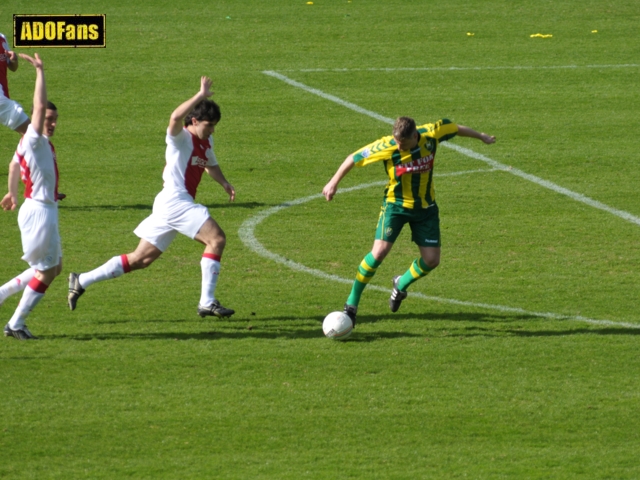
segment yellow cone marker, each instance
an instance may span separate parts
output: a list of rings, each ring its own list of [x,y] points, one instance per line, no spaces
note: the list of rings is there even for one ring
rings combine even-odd
[[[598,33],[598,30],[592,30],[591,33]]]
[[[467,32],[467,36],[473,36],[476,34],[469,32]]]

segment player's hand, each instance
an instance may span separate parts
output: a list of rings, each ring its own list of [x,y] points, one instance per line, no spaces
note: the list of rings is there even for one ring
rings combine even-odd
[[[491,144],[495,143],[497,137],[488,135],[489,134],[482,133],[481,136],[481,140],[486,144]]]
[[[337,187],[335,184],[334,186],[332,182],[329,182],[323,189],[322,193],[325,197],[327,201],[331,201],[337,191]]]
[[[222,185],[222,186],[224,190],[228,193],[229,197],[229,201],[232,202],[235,200],[235,191],[232,185],[227,182]]]
[[[34,57],[32,57],[26,54],[20,53],[19,56],[26,61],[32,64],[36,69],[41,68],[43,68],[43,63],[38,54],[36,53],[35,52]]]
[[[205,97],[206,98],[211,97],[214,93],[215,92],[211,91],[212,81],[209,77],[203,76],[201,78],[201,86],[200,91],[201,95]]]
[[[17,198],[16,196],[11,194],[12,193],[7,193],[0,202],[0,204],[5,211],[14,210],[17,206]]]
[[[13,51],[8,51],[9,62],[12,63],[16,63],[18,60],[18,55]]]
[[[65,199],[66,198],[66,194],[62,193],[58,192],[60,193],[57,193],[57,200],[60,201]]]

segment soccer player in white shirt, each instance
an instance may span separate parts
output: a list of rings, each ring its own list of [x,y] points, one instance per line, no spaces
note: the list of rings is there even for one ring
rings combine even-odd
[[[22,258],[32,267],[0,288],[0,304],[9,295],[24,290],[20,303],[4,329],[4,334],[20,340],[28,340],[35,339],[27,327],[25,322],[29,314],[41,300],[50,284],[61,271],[62,265],[62,255],[58,224],[57,192],[58,184],[58,173],[55,150],[48,138],[54,134],[58,113],[54,105],[48,102],[42,61],[36,53],[34,58],[24,54],[19,55],[36,68],[36,77],[32,120],[20,142],[9,168],[9,191],[0,202],[4,210],[14,210],[18,203],[18,182],[21,175],[25,186],[25,200],[19,211],[18,219],[21,235],[24,254]]]
[[[16,102],[10,99],[8,86],[7,71],[10,70],[14,72],[19,68],[18,55],[14,52],[10,50],[5,36],[0,32],[0,124],[4,125],[14,130],[23,135],[25,134],[30,121],[20,105]]]
[[[204,171],[226,191],[231,201],[235,200],[235,190],[222,173],[213,150],[213,132],[221,117],[218,105],[207,98],[213,95],[211,90],[212,80],[202,76],[199,92],[179,106],[171,115],[166,137],[166,165],[163,173],[164,187],[154,200],[152,214],[140,223],[134,232],[141,240],[134,252],[113,257],[103,265],[92,271],[80,274],[72,272],[69,277],[68,303],[71,310],[75,309],[79,298],[89,286],[96,282],[118,277],[131,271],[148,267],[165,251],[179,232],[205,245],[201,262],[202,278],[201,295],[197,311],[200,316],[228,317],[234,314],[234,310],[223,307],[214,295],[220,270],[220,262],[226,241],[225,234],[216,221],[211,218],[206,207],[195,202],[196,190]]]

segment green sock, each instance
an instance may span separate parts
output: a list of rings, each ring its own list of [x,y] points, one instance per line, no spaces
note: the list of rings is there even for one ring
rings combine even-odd
[[[374,275],[381,262],[376,260],[370,251],[363,259],[359,267],[349,296],[346,303],[353,306],[358,306],[362,293],[366,286]]]
[[[422,258],[419,258],[414,261],[410,267],[402,276],[399,280],[397,286],[399,290],[404,291],[413,283],[419,279],[427,275],[433,269],[427,266],[424,262]]]

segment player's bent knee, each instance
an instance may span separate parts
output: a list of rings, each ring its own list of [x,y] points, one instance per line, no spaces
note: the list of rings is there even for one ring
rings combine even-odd
[[[439,266],[440,262],[440,261],[439,257],[438,259],[431,259],[427,260],[423,259],[423,260],[427,266],[431,269],[434,269]]]
[[[221,250],[225,248],[226,244],[226,236],[223,231],[218,234],[213,236],[207,240],[206,244],[212,248]]]

